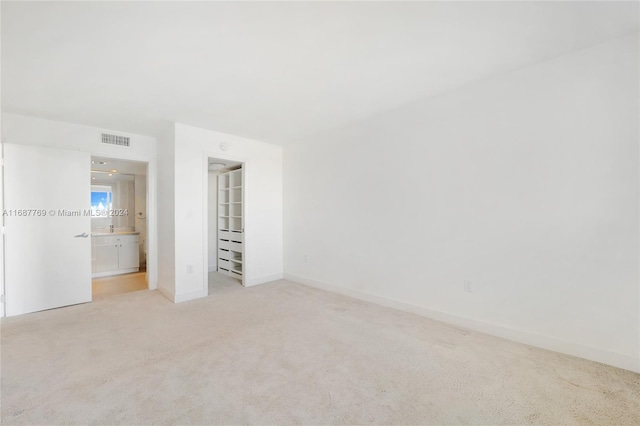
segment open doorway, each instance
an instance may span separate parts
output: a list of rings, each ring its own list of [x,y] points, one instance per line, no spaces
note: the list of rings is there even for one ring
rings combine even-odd
[[[148,289],[147,268],[147,243],[148,239],[147,218],[147,172],[148,168],[145,162],[99,157],[93,156],[91,160],[91,241],[92,300],[129,292]]]
[[[245,272],[246,268],[244,250],[244,163],[216,158],[208,158],[208,207],[207,211],[208,229],[208,287],[209,294],[219,291],[244,285]]]

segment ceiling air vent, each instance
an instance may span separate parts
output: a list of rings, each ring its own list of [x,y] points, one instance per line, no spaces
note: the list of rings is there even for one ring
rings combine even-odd
[[[120,136],[118,135],[102,133],[102,137],[101,142],[106,144],[110,144],[120,146],[124,146],[129,147],[130,145],[130,137]]]

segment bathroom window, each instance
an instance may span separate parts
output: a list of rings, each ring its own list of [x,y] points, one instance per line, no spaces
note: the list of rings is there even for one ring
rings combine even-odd
[[[109,215],[109,212],[112,208],[112,188],[109,186],[101,186],[93,185],[91,192],[91,211],[92,217],[104,217]]]

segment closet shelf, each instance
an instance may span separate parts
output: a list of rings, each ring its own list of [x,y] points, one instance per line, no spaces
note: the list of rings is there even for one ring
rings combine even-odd
[[[243,243],[244,238],[243,203],[243,186],[244,176],[242,168],[218,175],[218,220],[217,224],[218,234],[218,252],[221,256],[218,266],[218,271],[242,281],[244,268]]]

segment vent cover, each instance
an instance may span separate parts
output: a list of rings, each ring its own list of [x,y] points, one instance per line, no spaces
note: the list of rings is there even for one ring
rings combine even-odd
[[[102,143],[128,147],[130,146],[130,137],[120,136],[118,135],[102,133],[102,137],[101,141]]]

